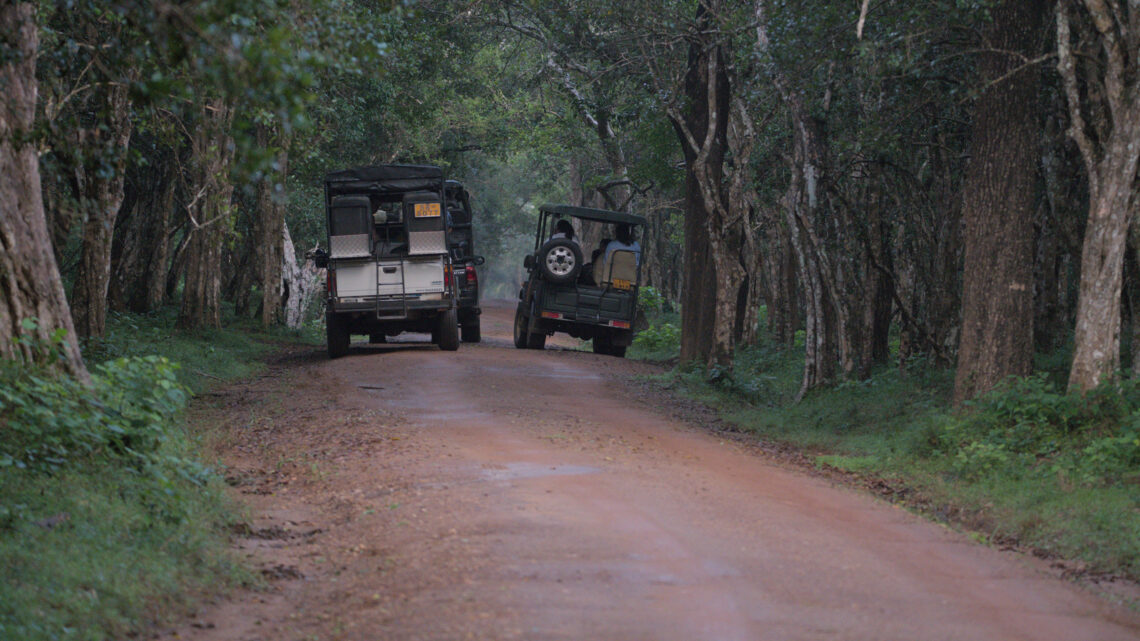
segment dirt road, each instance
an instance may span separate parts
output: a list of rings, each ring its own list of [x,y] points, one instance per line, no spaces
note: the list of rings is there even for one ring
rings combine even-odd
[[[489,306],[483,319],[484,342],[449,354],[426,344],[355,345],[349,357],[330,362],[317,352],[296,355],[270,376],[223,391],[195,413],[197,421],[216,425],[236,489],[250,506],[252,526],[240,542],[268,577],[268,586],[208,607],[167,638],[207,640],[404,639],[646,640],[713,641],[805,639],[901,640],[1140,639],[1140,617],[1043,572],[1033,561],[971,543],[967,538],[880,501],[768,460],[745,445],[719,438],[661,409],[661,401],[624,382],[634,373],[653,373],[652,366],[550,347],[544,352],[517,350],[510,344],[510,306]]]

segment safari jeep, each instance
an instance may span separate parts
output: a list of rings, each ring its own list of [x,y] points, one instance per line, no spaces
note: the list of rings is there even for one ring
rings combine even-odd
[[[447,238],[443,173],[437,166],[383,165],[355,168],[328,174],[324,180],[329,250],[319,261],[327,266],[326,320],[328,351],[332,359],[347,354],[352,334],[367,334],[374,343],[405,332],[427,332],[441,349],[454,351],[460,346],[457,319],[457,292]]]
[[[574,218],[602,223],[608,226],[629,225],[637,232],[644,228],[647,219],[633,214],[565,205],[541,205],[533,253],[526,256],[523,263],[528,277],[520,292],[514,323],[514,343],[517,348],[543,349],[547,335],[563,332],[580,339],[592,339],[594,353],[623,357],[635,334],[638,317],[638,296],[641,280],[639,256],[633,251],[621,249],[612,252],[607,261],[604,250],[595,257],[583,253],[589,251],[573,240],[551,236],[558,220]]]
[[[480,314],[480,290],[476,267],[484,263],[484,258],[474,254],[473,213],[470,204],[470,197],[464,186],[456,180],[447,180],[445,184],[446,203],[451,224],[448,233],[448,243],[453,263],[456,280],[458,308],[457,312],[462,342],[478,343],[481,339]]]

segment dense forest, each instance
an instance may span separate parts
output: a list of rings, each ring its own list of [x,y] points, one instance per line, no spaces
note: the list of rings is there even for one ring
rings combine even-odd
[[[1087,390],[1120,375],[1140,328],[1140,276],[1132,227],[1140,114],[1137,71],[1138,11],[1130,3],[1095,1],[878,2],[811,4],[784,1],[668,3],[427,2],[383,5],[335,0],[299,3],[218,1],[182,3],[7,3],[3,9],[2,234],[0,351],[31,356],[13,337],[66,332],[66,369],[85,377],[79,344],[102,336],[108,311],[146,312],[175,303],[181,328],[218,326],[224,304],[267,325],[305,323],[319,304],[320,274],[304,255],[324,239],[319,183],[324,172],[355,165],[395,162],[438,163],[475,193],[479,235],[492,295],[511,296],[519,278],[517,263],[535,203],[547,199],[644,213],[652,221],[645,242],[649,283],[681,312],[680,359],[707,366],[711,378],[731,375],[735,350],[764,334],[790,347],[799,335],[805,348],[801,393],[842,380],[866,378],[876,364],[919,357],[956,369],[955,397],[961,402],[1032,369],[1034,351],[1072,346],[1069,388]]]

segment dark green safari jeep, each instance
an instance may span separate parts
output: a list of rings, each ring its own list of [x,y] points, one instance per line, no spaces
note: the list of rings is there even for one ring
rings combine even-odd
[[[646,224],[646,218],[633,214],[575,206],[546,204],[540,207],[534,251],[523,259],[528,278],[520,291],[514,323],[514,343],[517,348],[543,349],[547,336],[559,331],[580,339],[592,339],[594,353],[623,357],[638,328],[638,295],[641,284],[641,249],[635,237]],[[594,247],[584,251],[573,229],[572,220],[601,224],[603,240]]]

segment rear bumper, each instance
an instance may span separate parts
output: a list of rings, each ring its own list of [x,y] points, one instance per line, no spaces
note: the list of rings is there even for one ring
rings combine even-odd
[[[332,299],[327,301],[328,309],[334,313],[378,313],[383,316],[390,316],[407,309],[410,317],[412,311],[420,315],[425,312],[436,312],[445,311],[453,308],[454,304],[451,298],[432,299],[389,297],[364,297],[347,300]]]

